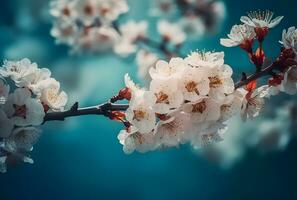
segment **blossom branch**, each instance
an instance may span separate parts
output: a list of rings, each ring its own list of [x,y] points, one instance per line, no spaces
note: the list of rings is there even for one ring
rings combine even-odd
[[[99,105],[90,107],[80,108],[76,107],[79,105],[77,103],[70,109],[66,111],[58,112],[51,112],[46,114],[44,118],[44,123],[50,121],[63,121],[67,118],[71,117],[89,115],[102,115],[108,117],[110,117],[110,111],[123,111],[127,109],[129,105],[125,104],[113,104],[108,102]]]

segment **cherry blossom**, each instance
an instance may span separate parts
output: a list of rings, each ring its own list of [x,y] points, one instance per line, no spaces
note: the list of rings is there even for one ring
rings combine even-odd
[[[220,41],[221,45],[228,47],[239,46],[252,45],[249,43],[252,43],[256,35],[256,34],[253,28],[247,25],[243,24],[244,25],[234,25],[231,30],[230,34],[228,34],[229,39],[221,39]]]
[[[36,125],[40,125],[43,121],[44,115],[45,117],[44,109],[41,103],[37,100],[31,97],[31,92],[27,89],[23,88],[19,88],[14,91],[14,93],[10,94],[6,103],[3,108],[9,118],[12,118],[16,126],[21,126]]]
[[[283,44],[285,48],[292,48],[295,52],[296,54],[297,52],[297,31],[295,27],[291,27],[286,30],[283,30],[281,43]]]
[[[272,28],[279,24],[283,18],[283,16],[279,16],[273,19],[274,13],[268,10],[264,11],[253,11],[248,13],[248,16],[242,16],[240,19],[241,21],[249,26],[257,28]]]
[[[184,42],[186,38],[186,34],[184,32],[178,24],[169,23],[168,21],[162,20],[160,21],[159,21],[157,26],[158,30],[158,31],[163,38],[165,40],[170,42],[175,45],[178,45]]]
[[[140,50],[139,50],[136,56],[136,61],[138,68],[138,77],[145,80],[150,80],[149,73],[149,69],[155,65],[158,60],[158,56],[156,54],[143,49],[142,49]]]
[[[4,77],[8,77],[12,79],[16,84],[19,87],[23,87],[27,86],[34,80],[36,71],[37,69],[37,64],[35,63],[30,63],[32,62],[28,59],[23,59],[19,61],[5,61],[3,66],[0,70],[0,75],[2,75]]]

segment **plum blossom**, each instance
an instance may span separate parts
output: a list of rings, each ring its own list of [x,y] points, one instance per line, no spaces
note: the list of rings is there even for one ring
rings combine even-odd
[[[129,130],[123,130],[119,133],[118,138],[120,142],[123,146],[123,150],[126,154],[130,154],[134,152],[136,150],[142,153],[144,153],[148,151],[155,150],[156,148],[156,143],[154,137],[153,132],[145,134],[138,132],[136,128],[132,126],[132,127],[129,128]]]
[[[281,42],[284,46],[284,47],[288,49],[291,48],[295,51],[296,55],[297,53],[297,29],[295,27],[291,27],[286,30],[283,30],[282,36],[282,40]]]
[[[16,126],[40,125],[43,121],[44,115],[45,117],[44,109],[42,105],[38,100],[31,97],[31,93],[28,89],[24,88],[19,88],[14,91],[14,93],[10,94],[6,103],[3,108],[9,118],[12,118]]]
[[[156,99],[154,107],[155,112],[161,114],[165,114],[169,112],[170,110],[174,109],[179,108],[183,101],[184,100],[182,92],[178,89],[178,83],[176,80],[172,79],[166,80],[161,80],[155,79],[151,81],[150,86],[150,91],[152,91],[156,97]]]
[[[33,145],[37,142],[40,136],[41,131],[40,130],[33,127],[26,127],[22,128],[17,128],[13,131],[9,137],[4,139],[0,144],[0,172],[5,173],[7,170],[7,165],[11,163],[22,162],[33,164],[34,162],[27,154],[33,149]]]
[[[204,122],[212,122],[217,121],[220,117],[220,104],[211,98],[206,97],[194,102],[192,102],[185,104],[183,110],[188,113],[190,113],[194,124],[196,124]]]
[[[267,85],[264,85],[248,93],[243,103],[242,111],[241,113],[242,119],[246,120],[247,119],[252,119],[258,116],[260,111],[261,111],[265,103],[265,98],[269,96],[269,88],[271,88]]]
[[[31,63],[31,61],[30,60],[25,58],[19,61],[4,61],[3,67],[1,68],[0,69],[0,75],[2,75],[4,77],[8,77],[12,79],[16,84],[16,86],[21,87],[25,87],[27,86],[34,80],[36,71],[37,69],[37,64],[35,63]]]
[[[264,11],[253,11],[248,13],[248,16],[243,16],[240,18],[241,22],[242,22],[247,25],[256,28],[272,28],[279,24],[283,18],[283,16],[279,16],[273,19],[274,13],[268,10]]]
[[[136,56],[136,61],[138,68],[138,77],[145,80],[150,80],[149,73],[149,69],[155,65],[158,60],[158,58],[157,54],[150,52],[144,49],[140,49],[142,50],[139,50]]]
[[[209,88],[210,86],[209,96],[219,101],[223,101],[225,97],[225,95],[230,94],[234,91],[234,82],[231,76],[232,76],[233,72],[232,68],[228,65],[225,64],[219,67],[213,68],[212,68],[208,76],[209,80]]]
[[[73,47],[73,51],[74,53],[79,52],[83,52],[85,51],[94,53],[99,52],[110,50],[118,41],[119,40],[119,36],[115,29],[111,27],[107,26],[102,26],[100,27],[95,27],[87,31],[77,38],[76,42],[76,46]]]
[[[247,25],[243,24],[244,25],[235,25],[233,26],[227,39],[221,39],[220,41],[221,45],[228,47],[232,47],[237,46],[244,45],[247,43],[251,43],[256,36],[256,34],[253,28]]]
[[[180,26],[181,25],[170,23],[169,22],[164,20],[160,20],[157,25],[157,28],[159,33],[162,37],[165,40],[170,42],[175,45],[179,45],[184,42],[186,38],[186,34],[185,33]]]
[[[156,101],[156,97],[155,96],[152,92],[139,88],[133,83],[128,75],[125,76],[126,87],[130,89],[132,93],[132,97],[129,104],[129,107],[126,112],[126,117],[129,122],[142,133],[147,133],[151,132],[154,128],[155,127],[156,119],[155,113],[153,109],[153,106]]]
[[[55,22],[50,32],[51,36],[55,37],[56,39],[56,43],[59,44],[63,44],[74,45],[77,39],[80,35],[80,33],[79,29],[74,22],[70,21],[59,21]]]
[[[152,79],[176,79],[181,77],[183,73],[183,72],[186,68],[187,64],[182,58],[173,58],[168,62],[161,60],[159,60],[156,64],[156,66],[151,68],[149,71],[150,75]]]
[[[233,93],[228,95],[220,107],[220,115],[221,113],[220,120],[222,121],[226,121],[228,120],[239,113],[240,113],[244,104],[245,99],[248,92],[248,91],[242,88],[238,88],[240,89],[236,89]]]
[[[154,137],[156,138],[158,148],[163,148],[177,146],[184,143],[188,140],[190,136],[189,133],[192,127],[190,114],[178,110],[171,113],[169,119],[168,119],[164,121],[159,121],[156,128],[154,133]]]
[[[45,88],[43,89],[41,94],[40,99],[43,104],[47,106],[53,111],[63,111],[66,104],[67,104],[68,98],[67,94],[63,91],[60,91],[60,83],[53,79],[49,79],[45,81],[44,82]]]
[[[58,1],[51,1],[50,4],[51,9],[50,10],[50,14],[55,17],[61,17],[61,19],[66,20],[75,19],[73,18],[77,17],[77,13],[75,9],[76,1],[70,0],[60,0]]]
[[[125,57],[133,53],[135,53],[138,48],[137,44],[136,43],[140,40],[145,39],[148,26],[148,25],[146,21],[136,22],[131,20],[127,22],[127,23],[120,26],[121,39],[120,39],[119,43],[114,46],[114,51],[118,54],[124,57]]]
[[[184,99],[188,101],[196,101],[205,96],[208,95],[210,89],[209,84],[210,82],[208,78],[208,70],[204,68],[199,68],[193,67],[188,65],[184,71],[184,73],[181,79],[180,80],[179,86],[184,95]]]
[[[211,68],[219,66],[222,66],[224,63],[224,52],[204,52],[194,51],[196,52],[192,52],[189,56],[185,58],[185,61],[190,65],[194,67],[200,67]]]

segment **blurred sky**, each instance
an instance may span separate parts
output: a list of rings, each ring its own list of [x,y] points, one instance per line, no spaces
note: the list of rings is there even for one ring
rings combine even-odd
[[[32,155],[35,161],[34,165],[21,165],[7,169],[8,173],[0,175],[0,199],[7,200],[22,199],[26,200],[69,199],[145,199],[246,199],[297,199],[295,180],[297,176],[297,144],[296,140],[292,141],[285,151],[260,156],[251,150],[245,158],[229,170],[225,170],[209,162],[196,154],[186,145],[178,149],[172,149],[144,154],[135,153],[131,155],[125,155],[122,150],[122,146],[117,142],[117,135],[121,128],[121,125],[103,118],[104,117],[88,116],[74,119],[70,119],[65,122],[55,122],[46,124],[40,142],[36,145]],[[101,55],[92,55],[72,56],[68,54],[68,47],[56,45],[54,40],[49,34],[51,26],[51,20],[47,12],[48,1],[36,0],[7,0],[1,2],[0,31],[0,59],[18,59],[27,57],[36,62],[41,66],[50,68],[53,72],[55,78],[61,80],[63,88],[69,92],[71,102],[79,100],[82,106],[100,103],[115,94],[123,85],[123,75],[128,72],[136,79],[136,67],[132,59],[126,61],[109,54]],[[239,22],[240,16],[251,10],[260,9],[269,9],[285,17],[281,24],[272,30],[265,47],[269,56],[276,57],[280,47],[277,41],[281,39],[281,32],[283,28],[296,25],[296,2],[292,0],[246,0],[236,1],[226,0],[227,17],[219,34],[187,43],[183,51],[187,53],[194,49],[221,50],[226,51],[226,61],[239,75],[243,69],[248,72],[252,70],[245,54],[237,49],[227,49],[218,45],[219,38],[224,37],[229,32],[232,25]],[[132,18],[138,20],[147,18],[147,10],[150,0],[128,0],[132,11],[123,17],[123,21]],[[151,27],[153,31],[156,19],[150,19]]]

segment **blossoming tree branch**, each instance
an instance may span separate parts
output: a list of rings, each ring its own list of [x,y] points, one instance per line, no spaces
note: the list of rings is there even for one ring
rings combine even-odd
[[[240,18],[242,24],[233,26],[227,39],[221,39],[221,44],[227,47],[239,46],[246,54],[255,67],[255,72],[250,75],[243,73],[241,80],[235,83],[232,78],[233,71],[231,67],[225,63],[223,52],[203,52],[195,51],[184,57],[173,57],[168,61],[158,60],[154,66],[149,69],[151,80],[148,88],[142,88],[133,82],[127,73],[124,78],[125,86],[119,93],[102,104],[86,108],[79,108],[79,104],[75,103],[70,109],[65,109],[67,102],[67,94],[61,90],[59,82],[51,77],[51,72],[45,68],[40,68],[34,63],[27,59],[16,61],[5,61],[0,71],[2,78],[0,82],[0,131],[0,171],[5,172],[8,163],[18,161],[33,163],[32,159],[28,155],[40,136],[40,131],[37,127],[49,121],[64,120],[69,117],[75,117],[85,115],[101,115],[123,124],[123,130],[119,133],[118,138],[123,147],[124,152],[128,154],[134,151],[145,152],[167,147],[175,147],[181,144],[189,143],[195,147],[201,147],[223,140],[227,128],[226,121],[235,116],[240,114],[244,120],[251,119],[257,116],[269,97],[284,92],[292,95],[297,93],[297,61],[296,57],[297,49],[297,30],[293,27],[283,31],[281,42],[282,47],[280,53],[273,62],[268,63],[263,45],[272,28],[279,24],[283,17],[273,18],[273,13],[269,11],[261,12],[251,12],[246,16]],[[268,79],[266,85],[258,86],[257,80],[264,77]],[[128,104],[121,104],[121,100],[127,100]]]

